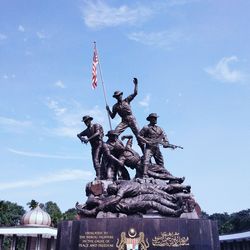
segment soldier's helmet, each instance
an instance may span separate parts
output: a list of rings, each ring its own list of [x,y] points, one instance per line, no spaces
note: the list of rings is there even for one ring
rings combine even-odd
[[[93,117],[87,115],[82,117],[82,122],[86,122],[88,120],[93,120]]]
[[[114,92],[113,97],[116,98],[118,96],[123,95],[123,92],[122,92],[118,90]]]
[[[150,113],[146,119],[147,121],[151,121],[149,120],[154,117],[154,118],[158,118],[159,116],[155,113],[151,113],[151,115]]]
[[[105,136],[109,137],[114,136],[118,136],[119,134],[114,130],[109,130]]]

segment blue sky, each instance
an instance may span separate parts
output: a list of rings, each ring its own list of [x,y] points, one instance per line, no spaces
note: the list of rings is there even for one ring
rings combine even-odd
[[[93,51],[93,41],[96,41],[109,105],[116,103],[112,96],[114,90],[122,90],[125,96],[133,92],[133,77],[137,77],[139,82],[139,93],[132,103],[132,108],[140,127],[147,125],[146,116],[152,112],[157,112],[159,116],[158,124],[165,130],[171,143],[184,146],[184,150],[162,149],[167,169],[175,175],[186,177],[186,183],[192,185],[192,191],[203,210],[209,213],[220,212],[234,212],[249,208],[250,202],[250,110],[250,43],[249,16],[250,2],[246,0],[229,1],[203,0],[111,1],[80,1],[64,0],[58,1],[0,0],[0,153],[1,160],[0,191],[0,199],[12,201],[27,207],[26,203],[33,199],[43,203],[51,200],[56,202],[63,211],[75,206],[76,201],[85,202],[84,185],[94,177],[89,145],[82,145],[75,135],[85,128],[81,120],[82,116],[88,114],[94,116],[94,121],[102,124],[107,132],[108,124],[100,78],[96,90],[91,89],[91,71]],[[112,122],[113,128],[120,121],[117,116]]]

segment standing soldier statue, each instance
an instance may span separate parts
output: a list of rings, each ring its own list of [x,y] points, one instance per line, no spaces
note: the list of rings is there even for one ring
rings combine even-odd
[[[144,141],[146,145],[144,153],[143,170],[143,177],[148,177],[148,169],[151,162],[151,158],[154,157],[156,164],[161,165],[159,166],[164,166],[164,160],[161,152],[159,146],[159,144],[163,144],[164,149],[165,148],[169,147],[169,143],[167,137],[164,132],[160,127],[156,125],[157,123],[157,119],[158,117],[156,113],[152,113],[145,119],[150,122],[149,124],[143,127],[139,134],[140,138]]]
[[[113,95],[113,96],[117,101],[117,103],[113,105],[112,112],[107,104],[106,108],[111,118],[113,119],[116,116],[117,112],[122,119],[115,129],[116,132],[119,136],[123,131],[124,133],[125,129],[129,127],[137,138],[138,143],[143,153],[143,145],[138,138],[139,128],[137,124],[136,119],[132,113],[132,109],[131,108],[130,103],[138,93],[138,82],[137,78],[133,78],[133,82],[135,86],[134,89],[134,93],[130,95],[126,98],[122,100],[123,94],[123,92],[119,91],[115,91]]]
[[[80,140],[86,144],[90,142],[92,149],[92,159],[93,163],[96,173],[96,180],[102,179],[101,178],[101,166],[100,162],[101,158],[101,151],[103,142],[102,140],[104,135],[102,126],[101,125],[96,123],[94,124],[93,125],[91,121],[94,119],[90,116],[87,115],[82,117],[82,122],[84,122],[87,127],[85,130],[78,134],[77,135]]]

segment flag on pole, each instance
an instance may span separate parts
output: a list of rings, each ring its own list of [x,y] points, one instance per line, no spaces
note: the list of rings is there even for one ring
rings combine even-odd
[[[97,51],[96,42],[94,42],[94,53],[93,57],[92,72],[92,87],[94,90],[97,86],[97,65],[99,68],[99,73],[101,81],[101,83],[103,91],[104,98],[106,106],[109,104],[107,104],[106,93],[104,83],[102,75],[102,73],[99,58],[98,60],[98,55]],[[109,112],[107,111],[108,118],[109,122],[110,130],[112,130],[111,122]]]
[[[92,87],[94,90],[97,86],[97,71],[98,57],[97,53],[96,46],[94,46],[94,53],[93,57],[92,70]]]

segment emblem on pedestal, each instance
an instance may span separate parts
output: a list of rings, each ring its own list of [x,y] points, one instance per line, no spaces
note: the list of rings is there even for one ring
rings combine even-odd
[[[132,250],[147,250],[149,247],[148,239],[145,240],[145,236],[143,232],[140,232],[138,235],[134,228],[130,228],[128,232],[128,237],[127,237],[125,232],[122,232],[121,234],[120,241],[118,238],[116,246],[118,249],[119,250],[131,249]]]

